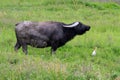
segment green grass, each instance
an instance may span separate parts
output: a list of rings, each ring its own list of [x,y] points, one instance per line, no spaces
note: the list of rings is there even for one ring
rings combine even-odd
[[[108,2],[104,3],[100,2],[92,2],[85,0],[84,1],[80,0],[51,0],[53,1],[45,0],[2,0],[4,1],[0,1],[0,80],[111,80],[120,79],[120,37],[119,39],[120,33],[120,5],[116,3],[112,2],[108,3]],[[58,21],[67,23],[71,23],[76,21],[80,21],[91,26],[91,30],[86,33],[86,34],[79,36],[76,37],[72,40],[62,47],[59,48],[54,56],[50,56],[50,48],[38,49],[29,46],[28,50],[29,54],[27,56],[23,53],[21,49],[16,53],[15,51],[14,53],[14,46],[16,42],[15,33],[14,34],[15,23],[19,22],[20,21],[25,21],[23,20],[40,21]],[[91,54],[93,50],[96,46],[97,48],[97,55],[93,57]]]

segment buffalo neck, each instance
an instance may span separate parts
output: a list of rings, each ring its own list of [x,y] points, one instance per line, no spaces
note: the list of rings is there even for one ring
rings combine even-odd
[[[64,31],[65,36],[64,37],[65,40],[68,41],[72,39],[76,36],[76,32],[75,32],[74,28],[65,28]]]

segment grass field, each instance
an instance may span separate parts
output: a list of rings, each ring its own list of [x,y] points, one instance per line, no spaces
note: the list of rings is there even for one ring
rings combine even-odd
[[[0,80],[120,80],[120,25],[120,5],[116,3],[112,2],[91,2],[87,0],[1,0],[0,3]],[[15,23],[25,20],[38,21],[58,21],[67,23],[71,23],[76,21],[80,21],[91,26],[91,30],[85,34],[84,35],[75,37],[74,39],[70,41],[64,46],[58,49],[55,55],[53,56],[50,55],[50,48],[38,49],[29,46],[28,51],[28,55],[24,54],[21,49],[16,53],[15,51],[14,53],[14,46],[16,42],[15,33],[14,34]],[[97,55],[95,56],[91,56],[91,54],[95,47],[97,47]]]

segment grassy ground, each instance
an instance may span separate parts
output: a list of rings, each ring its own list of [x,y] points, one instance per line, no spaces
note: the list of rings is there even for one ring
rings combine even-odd
[[[82,1],[78,0],[51,0],[53,1],[47,0],[12,0],[2,0],[4,1],[0,1],[0,80],[116,80],[120,80],[120,37],[119,39],[120,33],[120,5],[116,3],[112,2],[108,3],[92,2],[86,2],[86,0]],[[71,23],[76,21],[80,21],[91,26],[91,30],[85,34],[84,35],[75,37],[72,41],[68,42],[65,46],[62,47],[57,50],[57,54],[53,56],[50,55],[50,48],[38,49],[29,46],[28,51],[30,52],[27,56],[23,53],[21,49],[17,52],[19,53],[14,52],[14,47],[16,40],[14,31],[15,23],[19,22],[20,21],[25,21],[23,20],[40,21],[50,21],[48,20],[57,21],[61,21],[67,23]],[[93,50],[96,46],[97,48],[97,55],[93,57],[91,54]]]

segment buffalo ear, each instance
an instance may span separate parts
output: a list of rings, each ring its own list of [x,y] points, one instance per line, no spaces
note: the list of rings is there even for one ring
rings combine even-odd
[[[73,24],[63,25],[63,27],[66,27],[71,28],[76,26],[80,23],[78,22],[74,22]]]

